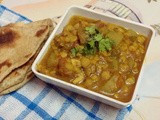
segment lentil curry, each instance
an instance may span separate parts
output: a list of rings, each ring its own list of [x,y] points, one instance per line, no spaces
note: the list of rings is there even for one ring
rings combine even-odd
[[[72,16],[68,24],[66,25],[61,33],[55,36],[55,37],[51,43],[49,50],[41,61],[37,66],[37,70],[42,73],[65,81],[82,87],[102,94],[113,98],[123,102],[127,102],[131,99],[135,86],[141,67],[144,58],[147,38],[144,36],[132,30],[114,24],[102,22],[101,20],[95,20],[87,18],[80,16]]]

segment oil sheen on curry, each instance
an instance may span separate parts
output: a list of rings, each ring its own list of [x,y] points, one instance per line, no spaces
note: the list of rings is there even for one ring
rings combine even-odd
[[[104,22],[100,20],[95,20],[87,18],[80,16],[72,16],[68,24],[66,25],[61,33],[55,36],[52,42],[48,51],[41,61],[37,66],[37,70],[41,73],[51,76],[82,87],[102,94],[118,100],[124,102],[130,101],[134,90],[135,86],[141,67],[144,57],[146,49],[146,44],[147,38],[144,36],[132,30],[113,24]]]

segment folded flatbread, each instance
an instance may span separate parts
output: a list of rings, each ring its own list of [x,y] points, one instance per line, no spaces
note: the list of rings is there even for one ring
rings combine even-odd
[[[15,85],[8,87],[10,88],[4,89],[4,90],[0,92],[0,96],[1,95],[7,94],[16,90],[20,88],[30,80],[31,80],[31,79],[34,75],[32,71],[28,72],[27,73],[22,81],[17,84],[13,84]]]
[[[34,60],[42,46],[43,46],[44,42],[48,37],[53,29],[52,19],[46,19],[44,20],[38,21],[27,24],[19,23],[14,24],[10,24],[1,28],[0,29],[0,95],[8,93],[17,89],[24,85],[29,79],[33,76],[30,68]]]
[[[36,57],[40,50],[42,48],[43,42],[42,45],[41,45],[36,53],[28,62],[21,66],[15,69],[0,82],[0,95],[8,93],[17,89],[19,89],[17,88],[22,86],[20,85],[24,85],[24,83],[28,82],[33,76],[32,69],[31,71],[31,66]]]
[[[3,26],[0,30],[0,82],[13,70],[18,67],[24,64],[34,55],[41,44],[48,36],[50,32],[50,26],[52,25],[52,21],[49,19],[41,21],[35,22],[33,22],[28,24],[18,25],[12,25],[4,27]]]

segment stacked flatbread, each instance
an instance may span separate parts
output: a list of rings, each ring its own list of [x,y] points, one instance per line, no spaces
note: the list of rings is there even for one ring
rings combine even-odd
[[[0,28],[0,95],[6,94],[16,90],[21,87],[30,80],[33,76],[33,74],[31,70],[31,66],[38,53],[49,36],[53,28],[52,20],[50,19],[44,19],[46,20],[35,21],[37,22],[32,22],[28,24],[20,23],[10,24],[6,26]]]

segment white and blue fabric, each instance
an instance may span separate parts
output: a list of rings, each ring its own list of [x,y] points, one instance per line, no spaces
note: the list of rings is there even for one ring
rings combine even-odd
[[[35,77],[33,79],[21,88],[20,89],[16,91],[6,95],[0,96],[0,120],[24,120],[22,119],[31,120],[40,120],[38,119],[53,120],[123,120],[128,113],[132,110],[132,106],[126,107],[128,108],[118,109],[110,106],[94,100],[88,98],[80,95],[73,92],[68,91],[53,85],[46,83]],[[22,21],[26,23],[32,21],[27,18],[21,15],[10,10],[4,6],[0,5],[0,26],[3,26],[9,23],[13,23],[17,22]]]

